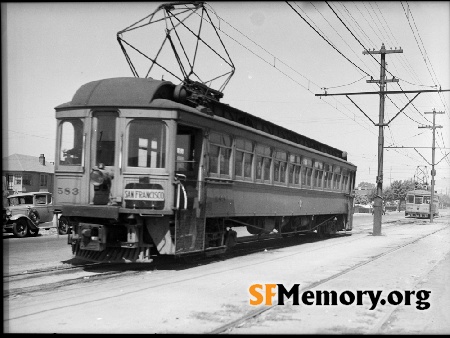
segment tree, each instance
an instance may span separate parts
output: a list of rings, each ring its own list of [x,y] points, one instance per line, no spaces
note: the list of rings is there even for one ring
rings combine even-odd
[[[450,206],[450,196],[448,195],[440,195],[440,201],[443,206],[446,207]]]
[[[369,203],[369,199],[368,199],[367,195],[361,195],[357,194],[355,197],[355,203],[358,204],[362,204],[364,205]]]
[[[360,188],[364,190],[376,189],[376,185],[372,183],[366,182],[360,182],[357,187],[358,188]]]
[[[403,181],[399,180],[392,182],[390,188],[386,189],[391,195],[393,200],[404,200],[406,199],[406,195],[408,191],[414,190],[415,184],[414,180],[412,179],[411,179]]]
[[[396,196],[392,187],[389,187],[383,191],[383,199],[386,201],[390,201],[397,200]]]

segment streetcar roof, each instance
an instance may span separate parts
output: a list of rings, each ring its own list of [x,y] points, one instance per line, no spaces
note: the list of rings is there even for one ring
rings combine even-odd
[[[84,106],[108,106],[131,107],[141,107],[150,106],[151,102],[155,99],[163,98],[168,99],[172,98],[175,85],[168,81],[158,81],[151,78],[143,78],[121,77],[119,78],[111,78],[94,81],[83,85],[78,89],[70,102],[57,106],[55,109]]]
[[[55,107],[56,111],[68,109],[91,107],[117,107],[148,108],[181,109],[199,114],[199,110],[195,108],[174,101],[174,90],[176,86],[171,81],[162,81],[149,78],[119,77],[99,80],[90,82],[83,85],[76,92],[71,101]],[[292,142],[310,149],[314,149],[318,151],[347,161],[346,156],[343,151],[300,134],[235,108],[223,103],[212,101],[211,106],[213,110],[213,114],[226,119]]]

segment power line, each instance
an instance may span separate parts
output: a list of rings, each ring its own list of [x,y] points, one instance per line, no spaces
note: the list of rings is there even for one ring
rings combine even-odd
[[[360,58],[359,54],[356,53],[347,42],[339,33],[334,27],[314,5],[313,2],[310,2],[311,4],[322,17],[336,33],[344,42],[354,53],[361,62],[367,67],[363,59]],[[338,88],[336,87],[328,87],[328,89],[333,88]],[[298,8],[302,9],[297,5],[299,4],[296,4]],[[312,21],[311,18],[310,20]],[[353,84],[352,82],[351,84]]]
[[[218,19],[224,22],[229,26],[247,39],[270,55],[279,61],[287,67],[303,77],[315,85],[319,88],[321,87],[316,84],[285,63],[281,60],[254,41],[233,26],[228,22],[218,15],[210,5],[208,5],[214,13]],[[310,89],[301,84],[290,76],[283,72],[278,68],[270,63],[241,43],[221,29],[219,28],[221,32],[244,48],[272,67],[276,69],[281,73],[308,91],[314,93]],[[342,111],[336,107],[338,105],[333,105],[325,100],[323,100],[324,102],[340,112],[342,114],[373,134],[373,132],[365,126],[359,123],[353,118],[353,119]],[[344,106],[347,110],[349,109]]]
[[[334,49],[348,61],[352,64],[357,68],[368,76],[372,76],[371,75],[362,69],[349,59],[341,52],[331,43],[319,32],[294,8],[286,1],[286,2],[291,8],[291,9],[299,15],[315,32]]]
[[[440,84],[433,67],[431,61],[428,57],[427,53],[416,24],[411,10],[408,3],[407,2],[408,8],[408,13],[410,13],[419,38],[422,45],[422,48],[421,48],[418,41],[417,40],[416,35],[412,26],[411,25],[409,18],[404,7],[402,2],[402,7],[412,32],[417,45],[422,56],[428,71],[433,81],[437,82],[437,83],[440,87]],[[447,114],[450,119],[450,115],[448,112],[448,107],[444,101],[441,95],[439,95],[441,101],[446,109]],[[433,72],[433,75],[431,72],[429,66],[428,68],[428,64],[429,63],[431,67]],[[428,58],[428,63],[427,62],[425,62]],[[423,47],[423,53],[422,50]]]
[[[20,132],[8,129],[8,130],[6,131],[11,132],[24,135],[40,138],[46,139],[54,141],[57,139],[55,138],[50,138],[28,133]]]

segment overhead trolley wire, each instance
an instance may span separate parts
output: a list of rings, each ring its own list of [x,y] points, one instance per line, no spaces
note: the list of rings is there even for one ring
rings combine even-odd
[[[293,10],[313,29],[316,33],[334,49],[348,61],[352,64],[357,68],[368,76],[372,76],[370,74],[365,71],[348,58],[331,43],[306,20],[299,12],[286,1],[286,2],[291,8]]]
[[[368,20],[366,18],[366,21],[372,29],[379,39],[380,38],[377,33],[372,27],[374,26],[378,26],[369,11],[365,5],[364,6],[369,14],[374,24],[370,24]],[[345,6],[345,5],[341,3],[341,4],[344,8],[350,17],[355,21],[355,20],[349,11]],[[412,105],[418,112],[420,114],[424,117],[427,122],[429,122],[414,105],[413,103]],[[378,16],[372,6],[370,5],[374,13],[378,20],[379,22]],[[357,40],[366,51],[368,49],[362,44],[362,42]],[[380,12],[380,14],[384,21],[386,22],[383,15],[379,9],[379,7],[377,7]],[[418,122],[410,118],[405,111],[405,115],[413,121],[417,123],[419,123]],[[365,18],[364,14],[363,14],[355,4],[356,7],[363,17]],[[380,66],[381,66],[380,62],[377,60],[371,55]],[[339,16],[338,17],[345,27],[345,25]],[[386,69],[387,72],[394,76],[393,74]],[[352,31],[346,26],[346,27],[352,34]],[[385,29],[385,31],[387,36],[390,36],[389,35]],[[409,100],[409,99],[405,93],[405,97]],[[362,30],[361,26],[357,26]],[[392,99],[388,97],[391,101],[393,103]],[[401,86],[399,85],[401,89],[402,90],[403,90]],[[393,38],[396,39],[395,38],[392,33]],[[337,15],[334,11],[335,15]],[[336,10],[338,10],[337,7]],[[372,40],[371,43],[373,43]],[[330,5],[329,6],[331,9]],[[356,39],[355,35],[354,36]],[[398,78],[400,77],[395,77]]]
[[[437,77],[430,59],[428,57],[425,46],[424,45],[422,40],[413,15],[408,3],[406,2],[408,6],[408,11],[411,15],[412,20],[416,29],[417,33],[418,36],[422,45],[421,49],[419,43],[417,40],[416,35],[412,26],[411,25],[410,21],[404,6],[402,2],[401,4],[411,30],[420,52],[426,65],[428,71],[433,81],[437,82],[440,88],[441,86]],[[442,93],[439,93],[439,96],[446,110],[446,112],[449,118],[450,118],[449,110],[448,106],[445,101],[442,97]],[[429,63],[434,74],[431,73],[429,66],[428,68],[428,64]],[[428,63],[426,62],[428,58]],[[422,49],[423,47],[423,51],[422,53]]]
[[[364,49],[365,50],[367,51],[368,50],[362,43],[348,27],[339,16],[336,12],[331,6],[328,2],[326,2],[328,6],[333,12],[336,16],[350,33]],[[423,118],[429,122],[423,115],[414,105],[412,102],[411,104]],[[382,66],[380,62],[371,54],[369,53],[370,56],[381,66]],[[386,71],[394,77],[395,77],[391,72],[386,69],[385,68]],[[397,83],[397,84],[403,92],[403,89],[400,84]],[[408,96],[405,94],[404,94],[408,99],[409,100]]]
[[[325,17],[316,7],[313,2],[310,2],[310,3],[322,17],[336,33],[349,48],[352,49],[351,47],[339,33],[333,26]],[[352,50],[357,57],[365,66],[369,68],[365,63],[363,59],[361,59],[359,55],[355,52]],[[328,89],[335,88],[339,88],[337,87],[327,87]],[[301,9],[298,4],[296,4],[299,9]],[[357,80],[357,81],[350,83],[351,84],[361,80]],[[304,12],[303,9],[302,11]],[[311,18],[310,20],[312,21]],[[306,16],[306,13],[305,14]]]
[[[208,5],[214,13],[218,19],[224,22],[229,26],[247,39],[270,55],[275,58],[281,63],[313,84],[319,88],[321,87],[297,71],[291,67],[271,53],[237,29],[228,22],[218,15],[210,5]],[[220,31],[238,44],[263,61],[279,71],[281,73],[311,93],[314,93],[310,89],[306,87],[278,68],[270,63],[259,55],[255,53],[249,48],[241,43],[218,27]],[[329,101],[323,100],[324,102],[340,112],[345,116],[361,126],[362,127],[367,130],[371,133],[375,135],[372,130],[361,124],[346,114],[341,110],[337,108],[337,105],[332,105]],[[344,106],[347,110],[349,109]]]

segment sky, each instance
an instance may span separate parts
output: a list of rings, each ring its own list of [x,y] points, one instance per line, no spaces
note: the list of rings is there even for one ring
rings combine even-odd
[[[399,81],[387,83],[387,91],[450,90],[450,1],[379,2],[206,2],[206,9],[219,28],[219,35],[236,70],[224,89],[222,102],[316,140],[347,152],[349,161],[358,166],[356,184],[367,182],[375,184],[378,167],[378,148],[380,99],[378,94],[350,95],[346,97],[343,93],[376,92],[379,86],[366,80],[380,80],[380,54],[363,54],[364,49],[379,51],[383,43],[388,50],[402,49],[402,53],[386,54],[387,78]],[[2,157],[18,153],[33,156],[45,155],[47,161],[54,161],[56,132],[55,107],[70,100],[78,88],[88,82],[105,78],[134,76],[115,37],[117,33],[153,13],[162,2],[58,3],[19,2],[2,4]],[[384,121],[390,123],[384,128],[383,174],[385,188],[395,181],[415,178],[431,180],[433,130],[423,126],[433,126],[433,111],[445,113],[435,115],[435,138],[435,191],[450,194],[450,155],[444,156],[450,152],[450,92],[422,92],[400,113],[416,94],[389,94],[385,101]],[[161,40],[151,33],[140,41],[150,48],[159,48]],[[224,64],[203,62],[202,74],[215,74]],[[171,75],[157,69],[151,77],[169,80]],[[326,92],[337,96],[317,96]]]

